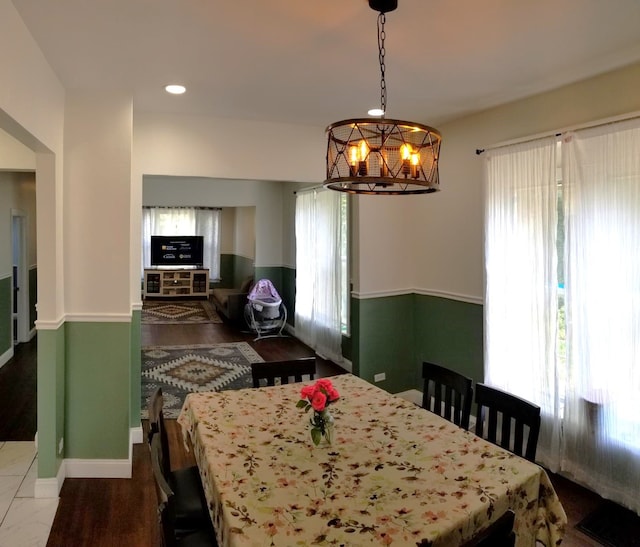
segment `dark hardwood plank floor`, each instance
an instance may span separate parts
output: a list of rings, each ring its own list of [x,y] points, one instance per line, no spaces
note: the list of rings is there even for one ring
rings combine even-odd
[[[12,359],[0,368],[0,441],[33,441],[37,428],[37,340],[35,336],[31,341],[14,346],[14,355]]]
[[[159,545],[155,492],[147,444],[133,446],[131,479],[66,479],[60,495],[60,502],[47,547],[154,547]],[[36,357],[36,345],[35,341],[17,347],[15,357],[0,370],[0,440],[32,440],[35,432],[36,401],[35,397]],[[253,341],[254,334],[240,332],[224,324],[207,324],[203,325],[142,325],[142,346],[213,343],[245,340],[266,360],[277,360],[314,355],[312,350],[294,338],[275,338]],[[550,477],[568,515],[569,523],[567,534],[562,545],[571,547],[594,546],[600,545],[573,527],[602,501],[599,496],[562,477],[550,473]],[[180,429],[175,420],[168,420],[172,457],[172,464],[175,468],[195,464],[192,453],[185,450]],[[319,376],[328,376],[341,372],[332,362],[318,360]],[[147,421],[142,423],[146,435]]]

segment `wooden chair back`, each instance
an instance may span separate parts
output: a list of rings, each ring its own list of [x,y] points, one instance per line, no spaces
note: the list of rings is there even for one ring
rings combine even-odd
[[[150,442],[153,435],[158,432],[158,426],[163,407],[163,394],[161,388],[157,388],[150,397],[147,404],[149,425],[148,440]]]
[[[175,547],[176,543],[175,532],[173,525],[172,510],[171,501],[174,494],[171,488],[165,478],[163,471],[161,442],[158,434],[150,434],[149,442],[151,458],[151,464],[158,505],[158,520],[160,528],[161,543],[162,547]]]
[[[540,407],[528,401],[493,387],[478,382],[475,392],[475,398],[477,405],[476,434],[483,438],[533,462],[535,458],[540,427]]]
[[[472,379],[454,371],[433,363],[423,362],[422,375],[424,381],[422,407],[437,414],[463,428],[468,430],[473,394]]]
[[[163,406],[163,394],[161,388],[158,388],[149,399],[148,406],[149,432],[149,443],[156,434],[159,438],[162,454],[162,471],[166,480],[170,476],[171,470],[171,463],[169,443],[169,438],[164,421]]]
[[[508,510],[492,523],[467,542],[463,544],[463,547],[514,547],[516,538],[514,528],[515,515],[512,510]]]
[[[314,357],[289,360],[262,362],[256,362],[251,364],[251,369],[254,388],[260,387],[263,382],[268,386],[274,386],[276,379],[279,379],[281,384],[288,384],[290,378],[294,378],[294,382],[301,382],[308,377],[308,379],[313,380],[316,374],[316,359]]]

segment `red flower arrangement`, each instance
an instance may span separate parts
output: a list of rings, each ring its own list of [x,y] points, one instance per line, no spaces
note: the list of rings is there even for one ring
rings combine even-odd
[[[311,436],[315,445],[319,444],[320,440],[324,437],[330,445],[332,438],[333,418],[329,413],[327,409],[328,405],[339,399],[339,394],[329,378],[322,378],[317,380],[314,384],[306,385],[301,389],[301,398],[296,405],[299,408],[304,408],[305,412],[314,409],[314,415],[310,418],[311,430]]]

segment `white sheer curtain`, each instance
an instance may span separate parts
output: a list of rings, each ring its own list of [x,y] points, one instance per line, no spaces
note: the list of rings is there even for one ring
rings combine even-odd
[[[220,244],[220,209],[189,207],[144,207],[142,217],[142,267],[148,267],[150,263],[150,235],[204,235],[203,267],[210,269],[209,276],[211,280],[220,279],[220,254],[219,250]]]
[[[296,336],[326,358],[338,363],[342,362],[341,345],[341,304],[342,270],[340,246],[342,225],[341,220],[341,196],[339,192],[325,190],[301,191],[296,196],[295,226],[296,230],[296,287],[295,324]]]
[[[640,512],[640,466],[640,276],[640,120],[636,119],[577,131],[563,136],[561,141],[562,167],[562,196],[556,194],[554,139],[494,150],[487,156],[486,263],[487,273],[485,311],[486,350],[485,371],[486,381],[541,405],[542,427],[537,457],[552,470],[564,472],[604,496]],[[566,282],[564,295],[557,292],[556,256],[564,257],[560,265]],[[564,216],[564,237],[556,230],[558,205]]]
[[[565,139],[564,152],[566,159],[564,166],[565,203],[567,214],[567,276],[566,281],[568,378],[565,395],[564,438],[562,468],[604,496],[620,502],[640,512],[640,413],[638,409],[640,398],[640,120],[633,120],[579,131]]]
[[[557,307],[557,224],[556,139],[550,138],[489,151],[486,158],[485,262],[486,268],[485,325],[485,382],[496,386],[540,405],[542,410],[542,423],[537,458],[556,468],[559,428],[556,371]]]
[[[204,235],[203,256],[203,267],[208,268],[210,279],[215,280],[220,279],[220,209],[199,208],[195,208],[194,214],[195,218],[195,235]]]

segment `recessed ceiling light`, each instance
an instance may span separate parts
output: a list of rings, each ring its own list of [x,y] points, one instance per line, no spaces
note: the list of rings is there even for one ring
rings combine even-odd
[[[371,116],[378,117],[384,116],[385,112],[380,108],[375,108],[368,110],[368,114]]]
[[[165,89],[168,93],[175,94],[181,94],[185,93],[186,89],[184,86],[175,84],[165,85]]]

